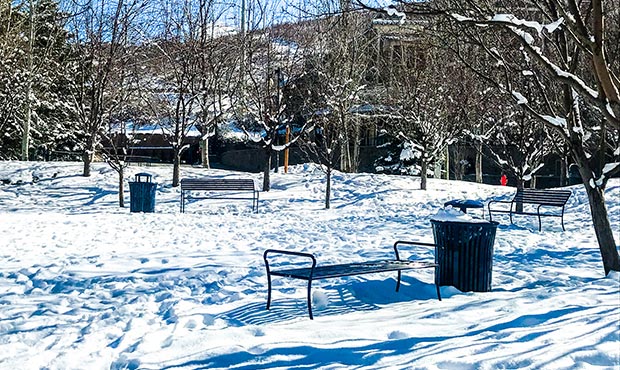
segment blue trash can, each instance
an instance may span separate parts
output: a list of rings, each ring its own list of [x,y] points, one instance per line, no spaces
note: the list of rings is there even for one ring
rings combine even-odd
[[[436,247],[435,252],[436,258],[439,265],[438,271],[437,284],[441,286],[451,285],[463,292],[471,291],[480,292],[487,292],[491,290],[493,255],[493,248],[498,222],[492,221],[477,222],[447,221],[431,220]]]
[[[150,213],[154,212],[155,204],[156,183],[151,182],[152,175],[145,173],[139,173],[135,175],[135,182],[129,182],[130,192],[130,212],[141,212]]]

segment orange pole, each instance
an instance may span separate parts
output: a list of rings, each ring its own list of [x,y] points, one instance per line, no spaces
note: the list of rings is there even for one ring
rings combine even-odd
[[[289,148],[287,147],[284,152],[284,173],[288,173],[289,150]],[[290,128],[287,124],[286,128],[285,137],[285,144],[289,144]]]

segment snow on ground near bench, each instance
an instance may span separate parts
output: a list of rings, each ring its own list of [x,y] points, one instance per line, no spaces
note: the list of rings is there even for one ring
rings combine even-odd
[[[0,185],[0,369],[248,369],[267,368],[380,369],[387,368],[444,369],[620,369],[620,276],[615,272],[604,278],[600,255],[591,223],[587,198],[581,185],[572,187],[565,220],[567,231],[563,232],[558,218],[543,218],[543,232],[539,232],[536,218],[516,217],[514,226],[503,215],[496,236],[493,272],[493,293],[462,293],[451,287],[441,287],[443,302],[436,301],[431,270],[405,271],[400,293],[394,293],[395,273],[375,274],[322,281],[314,283],[315,321],[308,320],[305,302],[306,287],[303,281],[274,278],[273,309],[265,311],[266,283],[262,252],[269,247],[314,253],[321,264],[391,257],[394,240],[433,241],[429,220],[447,200],[464,198],[484,201],[513,195],[514,188],[430,179],[428,191],[420,191],[418,178],[380,175],[335,173],[332,210],[323,210],[324,175],[312,166],[295,166],[289,174],[273,174],[271,192],[260,194],[259,214],[251,213],[251,201],[198,201],[188,204],[186,214],[179,214],[179,189],[170,187],[172,170],[169,166],[129,167],[128,178],[139,172],[150,172],[157,185],[156,214],[129,213],[129,208],[118,208],[116,174],[104,164],[94,164],[91,178],[81,178],[81,163],[43,163],[1,162],[0,179],[23,180],[23,185]],[[620,181],[614,179],[608,186],[607,199],[616,239],[620,241]],[[183,167],[181,177],[252,177],[260,184],[261,175]],[[421,248],[405,251],[418,258],[432,258],[432,250]],[[41,180],[31,185],[33,174]],[[124,197],[129,204],[129,186]]]

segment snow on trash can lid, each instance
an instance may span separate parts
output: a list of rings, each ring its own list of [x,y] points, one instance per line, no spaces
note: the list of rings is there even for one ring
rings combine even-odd
[[[431,220],[435,221],[446,222],[458,222],[481,223],[490,223],[487,220],[480,218],[473,217],[466,213],[461,212],[459,209],[448,206],[449,207],[439,209],[436,214],[431,217]]]

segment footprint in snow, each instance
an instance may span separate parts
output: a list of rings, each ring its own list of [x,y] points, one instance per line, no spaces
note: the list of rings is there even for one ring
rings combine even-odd
[[[401,331],[395,330],[397,331],[393,331],[388,334],[388,339],[392,340],[399,339],[404,339],[409,337],[407,334]]]
[[[173,341],[173,337],[171,336],[169,336],[162,342],[160,347],[162,348],[166,348],[171,346]]]

